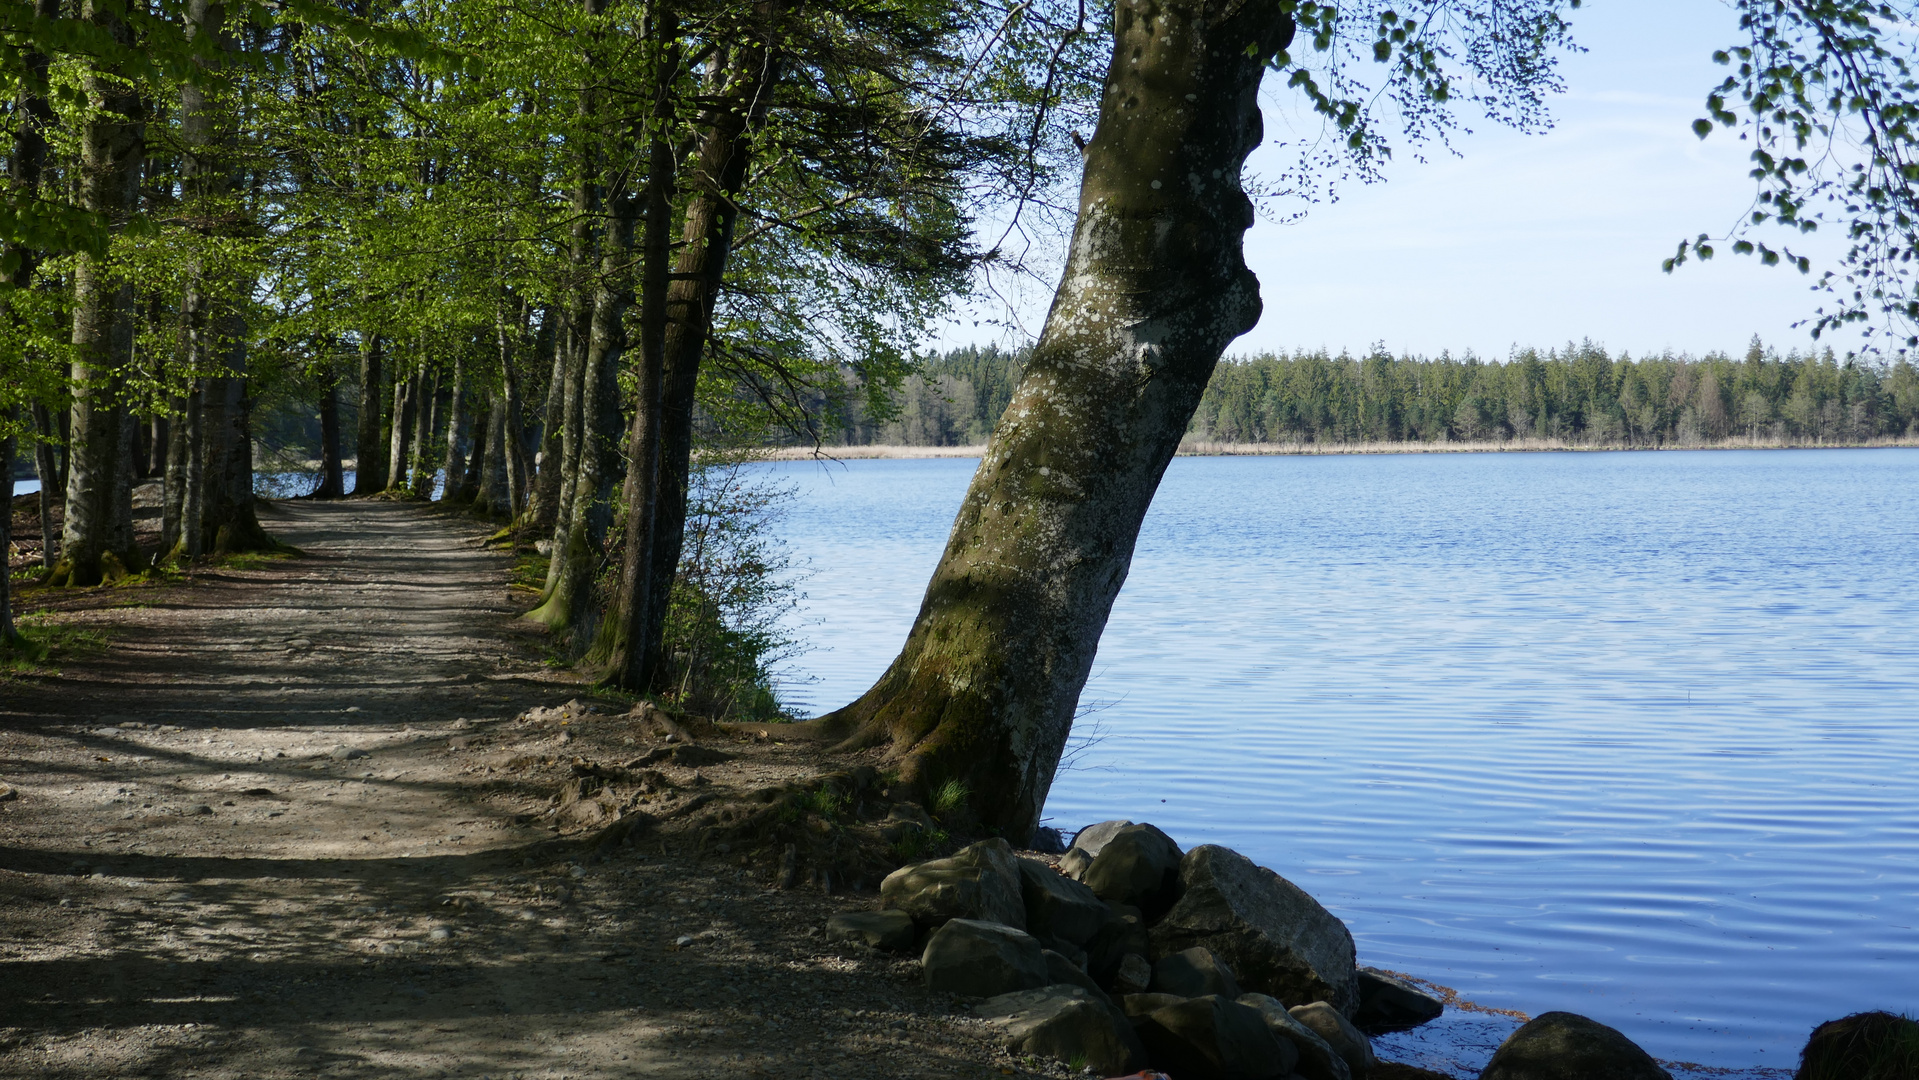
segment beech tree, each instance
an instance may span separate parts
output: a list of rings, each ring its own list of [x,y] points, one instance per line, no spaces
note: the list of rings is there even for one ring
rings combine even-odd
[[[1260,316],[1259,287],[1240,256],[1253,209],[1240,183],[1241,164],[1260,138],[1259,83],[1269,69],[1326,120],[1342,156],[1310,152],[1281,184],[1309,192],[1340,168],[1366,176],[1391,152],[1379,103],[1412,139],[1446,137],[1455,98],[1478,104],[1490,119],[1529,127],[1543,121],[1543,95],[1558,88],[1553,56],[1571,43],[1557,0],[1438,0],[1391,7],[1371,0],[1335,5],[1302,0],[1121,0],[1114,11],[1113,47],[1064,274],[1018,390],[987,446],[902,652],[864,696],[813,723],[845,750],[885,745],[906,782],[922,789],[961,784],[981,825],[1023,840],[1039,819],[1111,606],[1125,579],[1144,513],[1224,348]],[[1741,24],[1752,40],[1715,58],[1738,68],[1707,101],[1717,123],[1747,126],[1760,190],[1749,226],[1819,227],[1808,201],[1823,199],[1853,238],[1835,311],[1819,313],[1819,327],[1877,316],[1910,321],[1915,311],[1908,269],[1919,221],[1913,205],[1914,81],[1896,42],[1913,29],[1913,7],[1860,0],[1740,0]],[[1387,72],[1374,93],[1352,61],[1368,55]],[[1741,234],[1733,246],[1775,264],[1783,257]],[[1667,264],[1713,253],[1703,235]],[[1288,50],[1296,35],[1311,45],[1296,59]],[[1852,155],[1833,148],[1854,134]]]

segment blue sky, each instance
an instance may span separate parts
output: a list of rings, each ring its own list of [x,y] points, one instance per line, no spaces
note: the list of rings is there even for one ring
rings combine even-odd
[[[1476,133],[1455,140],[1459,158],[1434,147],[1421,164],[1403,149],[1381,184],[1347,186],[1337,200],[1288,225],[1264,219],[1246,237],[1247,261],[1263,282],[1264,318],[1230,352],[1321,347],[1360,351],[1379,341],[1395,353],[1473,352],[1503,359],[1515,345],[1552,346],[1588,337],[1616,352],[1743,350],[1753,334],[1782,349],[1812,344],[1806,329],[1792,327],[1818,304],[1807,277],[1722,250],[1717,259],[1666,275],[1659,267],[1682,237],[1725,233],[1751,206],[1748,147],[1723,129],[1702,142],[1689,130],[1710,87],[1725,73],[1709,56],[1737,40],[1736,16],[1720,0],[1591,0],[1572,16],[1577,40],[1590,50],[1562,65],[1569,91],[1553,101],[1556,128],[1531,137],[1467,117]],[[1288,126],[1268,78],[1268,141],[1287,137]],[[1279,150],[1263,149],[1248,163],[1251,172],[1280,167]],[[974,339],[981,331],[955,326],[941,337],[951,343]]]

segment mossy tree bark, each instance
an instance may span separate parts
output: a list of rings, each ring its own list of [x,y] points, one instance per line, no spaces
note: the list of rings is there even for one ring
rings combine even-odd
[[[906,781],[926,789],[954,781],[967,785],[972,809],[983,826],[1023,841],[1037,822],[1112,604],[1126,576],[1142,519],[1224,347],[1255,324],[1261,309],[1256,279],[1242,261],[1242,238],[1254,215],[1239,180],[1244,159],[1262,136],[1256,94],[1266,60],[1289,42],[1294,28],[1278,0],[1122,0],[1115,13],[1115,45],[1095,135],[1087,151],[1078,216],[1065,274],[1023,378],[982,459],[902,653],[866,695],[818,723],[847,748],[888,744]]]

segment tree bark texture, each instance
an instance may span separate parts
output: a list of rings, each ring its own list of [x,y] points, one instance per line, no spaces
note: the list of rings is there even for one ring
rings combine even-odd
[[[385,434],[383,424],[385,398],[385,377],[383,369],[383,340],[378,334],[368,334],[362,340],[359,372],[360,404],[356,434],[356,473],[354,495],[368,495],[384,490],[387,484]]]
[[[659,656],[672,591],[683,547],[690,476],[694,412],[699,370],[739,216],[738,196],[745,184],[752,151],[750,136],[769,111],[773,88],[781,75],[781,60],[767,45],[779,39],[780,24],[797,5],[786,0],[762,0],[754,9],[759,26],[725,63],[716,65],[722,90],[714,107],[703,114],[699,154],[685,185],[694,189],[684,217],[683,244],[667,291],[665,334],[662,349],[660,442],[645,640],[651,653],[642,663],[656,676],[663,671]]]
[[[906,781],[926,790],[954,781],[965,785],[981,824],[1023,842],[1039,819],[1111,606],[1126,577],[1142,519],[1224,347],[1256,323],[1261,308],[1256,279],[1242,261],[1243,234],[1254,215],[1240,184],[1241,164],[1262,135],[1256,95],[1265,60],[1289,42],[1293,28],[1277,0],[1121,0],[1115,15],[1115,46],[1095,135],[1087,151],[1078,215],[1067,267],[1023,378],[981,461],[903,651],[863,697],[821,721],[822,728],[847,735],[843,748],[887,744]]]
[[[132,467],[127,413],[120,391],[133,351],[132,290],[117,280],[104,259],[83,251],[76,254],[73,272],[72,403],[61,558],[50,579],[58,585],[85,586],[122,576],[141,561],[133,542],[130,491]],[[105,218],[112,229],[123,227],[137,204],[144,148],[144,107],[135,89],[111,73],[89,72],[83,80],[97,112],[83,125],[78,181],[81,206]],[[86,3],[83,15],[128,46],[134,35],[109,4]]]

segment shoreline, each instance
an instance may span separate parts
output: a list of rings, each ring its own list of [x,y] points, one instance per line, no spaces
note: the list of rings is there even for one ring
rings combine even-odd
[[[1649,445],[1619,444],[1579,444],[1557,439],[1536,439],[1485,441],[1312,443],[1236,443],[1193,440],[1181,442],[1176,457],[1283,456],[1362,456],[1366,455],[1588,452],[1650,452],[1758,450],[1919,448],[1919,437],[1896,437],[1856,442],[1828,442],[1764,439],[1729,439],[1714,443]],[[899,460],[981,458],[986,445],[944,446],[869,445],[771,448],[764,453],[763,461],[834,460]]]

